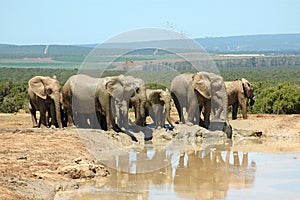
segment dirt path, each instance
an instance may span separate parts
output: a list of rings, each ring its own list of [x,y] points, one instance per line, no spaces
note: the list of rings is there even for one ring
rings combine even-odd
[[[39,198],[46,199],[50,198],[58,191],[78,188],[85,184],[89,184],[95,181],[99,187],[106,182],[109,173],[104,166],[103,166],[90,155],[83,145],[77,133],[76,129],[31,129],[31,119],[29,114],[0,114],[0,199],[35,199]],[[242,137],[238,134],[234,139],[232,149],[239,151],[274,152],[300,152],[300,115],[286,115],[282,116],[272,115],[250,115],[248,120],[239,119],[230,122],[234,129],[235,133],[241,132],[262,131],[262,137]]]

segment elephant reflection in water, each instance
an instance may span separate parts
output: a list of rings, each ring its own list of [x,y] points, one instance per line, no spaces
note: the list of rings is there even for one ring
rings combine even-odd
[[[241,163],[238,152],[223,151],[223,152],[217,150],[208,153],[204,152],[180,153],[180,151],[166,150],[155,151],[153,147],[138,151],[136,149],[125,155],[120,156],[113,160],[116,170],[111,169],[111,177],[105,186],[119,189],[117,193],[104,194],[111,199],[127,199],[130,192],[130,199],[147,199],[154,198],[149,193],[169,196],[174,195],[180,198],[191,199],[222,199],[226,198],[228,189],[237,189],[248,188],[252,186],[254,182],[255,168],[255,162],[248,163],[248,153],[243,153]],[[148,173],[142,173],[146,168]],[[121,171],[129,171],[130,173],[119,172]]]
[[[149,199],[149,193],[151,186],[156,185],[160,186],[161,185],[168,187],[171,187],[173,179],[172,178],[172,166],[171,168],[172,155],[167,153],[165,150],[157,151],[150,147],[137,152],[137,149],[131,149],[129,153],[117,156],[115,159],[112,159],[110,164],[114,165],[113,169],[110,169],[111,175],[112,176],[105,185],[107,187],[117,187],[118,192],[112,192],[108,194],[106,190],[103,198],[112,199]],[[148,173],[143,173],[146,168]],[[96,198],[100,198],[99,194]],[[126,171],[130,173],[121,172]]]
[[[176,171],[176,175],[174,179],[174,188],[175,192],[186,198],[188,196],[192,198],[209,199],[222,199],[226,197],[228,189],[235,189],[250,188],[254,182],[255,162],[248,163],[248,153],[243,153],[242,163],[240,163],[238,152],[233,152],[233,163],[230,162],[230,151],[227,152],[224,160],[220,151],[212,151],[211,153],[205,154],[198,152],[197,153],[188,155],[188,170],[184,168],[184,156],[181,157],[179,163],[179,167]]]

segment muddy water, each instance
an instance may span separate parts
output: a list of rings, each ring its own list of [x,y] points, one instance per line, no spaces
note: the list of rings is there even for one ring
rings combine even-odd
[[[153,149],[148,149],[146,153],[149,162],[143,164],[138,162],[140,156],[138,150],[131,149],[127,156],[115,158],[115,166],[118,170],[109,170],[112,172],[108,182],[103,186],[98,188],[96,184],[74,191],[66,192],[56,195],[56,199],[75,199],[79,200],[94,199],[134,199],[138,200],[145,199],[300,199],[300,153],[271,154],[265,153],[221,151],[215,149],[211,151],[192,151],[183,153],[173,150],[156,151]],[[151,161],[153,161],[153,171],[146,173],[138,173],[140,167],[151,167]],[[156,169],[158,160],[160,165],[168,164],[160,169]],[[120,172],[119,170],[126,171],[128,172]]]

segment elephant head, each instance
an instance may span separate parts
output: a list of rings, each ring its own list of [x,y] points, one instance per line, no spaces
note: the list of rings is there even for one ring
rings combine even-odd
[[[54,103],[56,120],[60,129],[62,126],[61,117],[60,94],[60,85],[58,81],[55,76],[53,78],[49,77],[39,76],[37,76],[28,81],[29,87],[29,89],[36,95],[42,99],[46,101],[45,102],[47,105],[47,100],[52,100]],[[52,116],[53,118],[54,120],[54,116]]]
[[[157,129],[159,126],[164,127],[165,123],[165,119],[167,119],[168,123],[173,126],[173,124],[170,117],[171,107],[171,94],[169,90],[168,89],[164,90],[160,89],[153,90],[151,89],[147,89],[146,91],[147,95],[147,99],[146,108],[147,115],[150,115],[153,120],[156,127]],[[151,110],[150,112],[150,108],[152,108]]]
[[[251,83],[247,80],[243,78],[241,80],[243,87],[245,97],[249,98],[250,100],[250,106],[253,106],[255,102],[254,91],[252,86]]]
[[[227,98],[225,86],[224,82],[222,77],[218,75],[213,73],[203,72],[199,72],[194,74],[192,78],[192,86],[196,92],[197,91],[198,95],[196,94],[200,107],[200,112],[203,108],[204,122],[204,127],[208,127],[209,123],[210,113],[212,110],[212,120],[222,120],[227,121]]]
[[[110,102],[110,109],[112,116],[117,118],[117,124],[121,127],[127,128],[128,126],[128,116],[129,102],[132,97],[136,94],[137,90],[134,83],[133,84],[132,79],[122,75],[115,77],[108,77],[105,84],[105,89],[108,95],[111,97]]]
[[[207,100],[211,98],[210,89],[210,80],[208,78],[207,73],[201,72],[202,73],[197,73],[193,75],[192,80],[192,87],[201,95],[196,97],[199,99],[200,98],[208,99]]]
[[[171,108],[171,94],[168,88],[166,88],[166,90],[161,92],[160,95],[160,100],[164,102],[164,105],[166,113],[166,118],[169,124],[173,126],[173,124],[170,116]]]
[[[144,126],[146,122],[145,105],[147,100],[146,93],[146,87],[144,82],[142,79],[133,77],[134,76],[125,76],[124,78],[124,82],[126,82],[132,88],[134,88],[134,92],[131,97],[130,100],[131,105],[134,107],[135,115],[135,123],[140,126]]]

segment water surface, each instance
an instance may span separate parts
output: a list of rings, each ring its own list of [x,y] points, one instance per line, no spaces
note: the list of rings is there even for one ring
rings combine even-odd
[[[79,200],[88,199],[134,199],[138,200],[145,199],[300,199],[300,153],[267,154],[267,153],[222,151],[215,150],[209,151],[193,151],[182,153],[178,151],[165,150],[163,151],[147,150],[146,155],[149,162],[139,163],[139,152],[133,149],[126,155],[127,159],[119,157],[115,159],[115,165],[119,170],[110,170],[111,174],[107,183],[101,188],[92,185],[78,190],[57,195],[56,199],[75,199]],[[151,167],[151,162],[153,165],[153,171],[146,173],[139,173],[139,169],[147,165]],[[155,169],[158,162],[166,167],[159,169]],[[128,168],[127,172],[120,172],[120,168]]]

